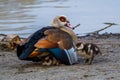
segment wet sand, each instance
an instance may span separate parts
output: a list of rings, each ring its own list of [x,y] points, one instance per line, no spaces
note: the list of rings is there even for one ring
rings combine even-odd
[[[79,64],[72,65],[70,66],[66,65],[58,66],[42,66],[38,63],[33,62],[29,61],[22,61],[17,58],[15,51],[0,51],[0,80],[120,80],[120,35],[118,34],[119,35],[115,34],[117,35],[105,35],[94,37],[80,37],[79,40],[81,42],[89,43],[88,42],[96,44],[100,47],[101,51],[104,54],[101,56],[96,56],[94,60],[92,65],[85,65],[83,60],[84,59],[79,56]]]

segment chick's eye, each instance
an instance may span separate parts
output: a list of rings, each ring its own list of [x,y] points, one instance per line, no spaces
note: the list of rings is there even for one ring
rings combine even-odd
[[[59,20],[62,22],[66,22],[67,21],[65,17],[61,16],[60,18],[59,16]]]

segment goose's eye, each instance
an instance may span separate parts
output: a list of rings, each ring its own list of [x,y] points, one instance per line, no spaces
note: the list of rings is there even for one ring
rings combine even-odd
[[[66,22],[68,20],[64,17],[62,16],[58,18],[60,19],[59,20],[62,22]]]

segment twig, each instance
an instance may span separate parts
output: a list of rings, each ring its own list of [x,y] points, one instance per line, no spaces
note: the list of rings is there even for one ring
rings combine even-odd
[[[0,36],[6,36],[8,35],[2,34],[0,34]]]
[[[79,24],[78,24],[72,28],[73,30],[79,26],[81,25]]]
[[[114,23],[105,23],[103,24],[107,24],[107,26],[99,30],[94,31],[89,33],[86,34],[88,35],[98,35],[100,31],[102,31],[112,26],[113,25],[118,25]]]
[[[0,36],[8,36],[5,34],[0,34]],[[19,38],[21,39],[25,39],[27,38],[21,37]]]

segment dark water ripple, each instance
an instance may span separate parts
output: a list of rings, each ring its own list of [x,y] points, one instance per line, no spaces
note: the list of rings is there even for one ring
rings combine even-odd
[[[94,1],[84,0],[75,0],[77,1],[71,0],[0,0],[0,35],[1,33],[6,34],[17,34],[23,36],[28,36],[35,31],[45,26],[50,25],[51,20],[55,17],[54,16],[63,14],[68,16],[72,24],[75,25],[79,23],[82,24],[80,27],[75,30],[76,33],[81,34],[99,29],[106,25],[104,25],[101,23],[108,22],[114,22],[118,24],[120,23],[120,15],[119,17],[120,11],[119,12],[120,5],[119,7],[120,2],[119,0],[113,1],[108,0],[104,1],[104,0],[99,1],[93,0]],[[119,25],[114,27],[113,27],[104,31],[105,32],[109,32],[118,33],[120,32]]]

